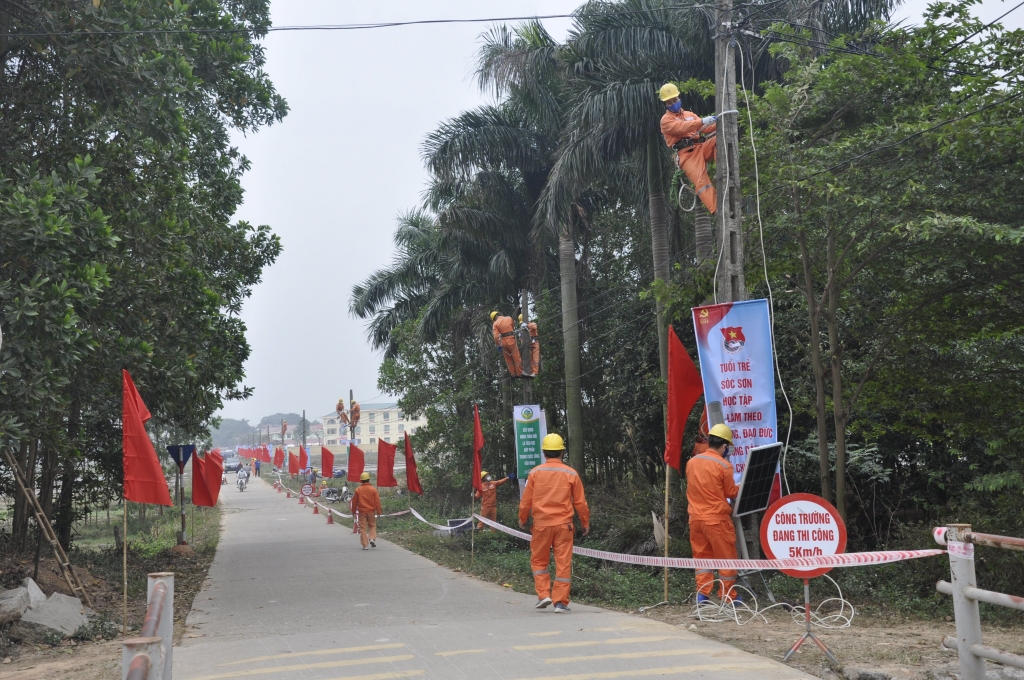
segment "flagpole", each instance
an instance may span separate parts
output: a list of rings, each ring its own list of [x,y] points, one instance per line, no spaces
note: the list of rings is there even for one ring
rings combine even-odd
[[[663,541],[664,553],[664,557],[669,558],[669,497],[670,465],[666,460],[665,469],[665,495],[664,518],[664,536]],[[668,568],[666,565],[663,570],[664,588],[664,595],[663,599],[667,604],[669,597],[669,581]]]
[[[475,513],[475,493],[471,497],[471,518],[470,516],[471,524],[471,559],[470,568],[473,569],[475,558],[475,535],[476,521],[473,516]]]
[[[128,524],[127,520],[128,514],[128,501],[126,497],[124,500],[123,525],[122,543],[123,549],[123,636],[127,637],[127,593],[128,589],[127,570],[127,538]]]

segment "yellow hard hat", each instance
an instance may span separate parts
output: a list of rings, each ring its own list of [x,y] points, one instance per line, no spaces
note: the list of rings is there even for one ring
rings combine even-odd
[[[371,477],[369,472],[363,472],[360,476],[360,480],[363,481],[369,481]]]
[[[733,443],[732,431],[730,427],[723,422],[712,427],[709,433],[709,436],[715,436],[724,440],[731,444]]]
[[[677,86],[672,83],[668,83],[663,85],[658,92],[661,101],[667,101],[680,96],[680,92]]]
[[[498,313],[497,311],[492,311],[490,314],[490,320],[493,322]]]
[[[481,479],[485,477],[489,474],[486,470],[485,470],[481,472]]]
[[[560,435],[553,433],[546,435],[542,441],[542,450],[549,451],[561,451],[565,449],[564,441]]]

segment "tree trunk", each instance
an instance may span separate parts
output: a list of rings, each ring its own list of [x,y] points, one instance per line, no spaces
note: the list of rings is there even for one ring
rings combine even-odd
[[[27,501],[22,493],[15,487],[15,496],[14,501],[11,543],[16,552],[24,542],[25,534],[27,531],[27,522],[28,510]],[[16,458],[19,465],[24,472],[27,464],[28,452],[28,445],[27,441],[20,441],[18,451]]]
[[[842,380],[841,349],[838,333],[837,317],[839,300],[838,295],[838,284],[836,272],[836,246],[834,232],[830,229],[827,239],[827,257],[830,282],[828,294],[828,311],[826,316],[828,327],[831,362],[831,376],[833,396],[833,409],[835,432],[836,454],[835,490],[836,506],[843,520],[847,520],[847,505],[845,475],[846,452],[845,431],[846,419],[842,389]]]
[[[815,300],[814,281],[805,234],[801,230],[797,234],[804,274],[805,296],[807,301],[810,320],[810,332],[809,347],[814,377],[816,400],[815,404],[818,440],[821,492],[822,498],[831,502],[830,465],[828,449],[824,373],[820,342],[820,311]]]
[[[581,474],[584,472],[584,452],[581,384],[580,379],[580,359],[575,244],[571,234],[563,230],[559,236],[559,254],[562,324],[566,402],[566,414],[568,442],[568,464]]]
[[[710,214],[699,201],[694,213],[695,231],[696,265],[699,271],[713,271],[715,266],[713,221]]]
[[[70,549],[70,542],[74,517],[73,498],[73,488],[76,474],[74,460],[66,456],[63,461],[60,494],[59,494],[54,528],[59,542],[66,552]]]
[[[647,157],[647,171],[651,233],[651,244],[655,279],[666,282],[670,281],[670,260],[667,229],[667,208],[664,191],[662,169],[659,156],[663,151],[663,147],[658,138],[652,136],[648,144]],[[661,301],[656,298],[656,308],[661,376],[666,382],[668,375],[668,359],[667,326],[664,307]]]

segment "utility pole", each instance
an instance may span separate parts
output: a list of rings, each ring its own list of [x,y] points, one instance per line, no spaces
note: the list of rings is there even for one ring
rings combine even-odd
[[[737,111],[736,74],[736,59],[739,53],[733,29],[733,0],[716,0],[715,64],[717,131],[716,189],[718,197],[718,206],[716,218],[716,251],[715,303],[743,301],[747,299],[744,274],[744,255],[742,231],[742,197],[740,180],[738,114],[728,112]],[[757,559],[760,555],[756,515],[751,514],[736,521],[738,551],[741,557]]]
[[[305,409],[302,412],[302,446],[305,451],[306,447],[306,438],[307,434],[306,427],[306,422]],[[307,449],[307,456],[309,455]]]
[[[524,377],[528,374],[535,373],[537,369],[532,366],[531,339],[530,333],[524,325],[529,323],[528,310],[528,294],[525,288],[521,290],[521,314],[522,322],[520,330],[520,353],[523,367],[522,388],[523,404],[527,405],[532,404],[532,384],[533,378]]]

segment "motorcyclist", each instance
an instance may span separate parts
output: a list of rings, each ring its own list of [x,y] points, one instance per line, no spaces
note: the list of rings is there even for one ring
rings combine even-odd
[[[241,492],[243,491],[248,482],[249,474],[245,467],[240,467],[236,475],[236,484]]]

